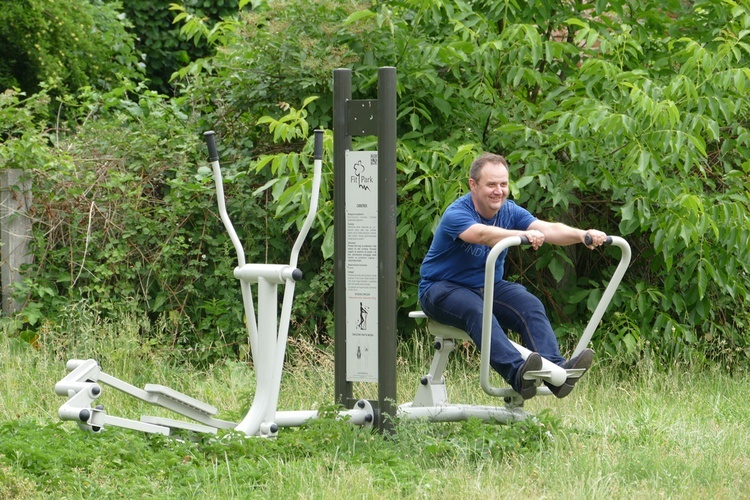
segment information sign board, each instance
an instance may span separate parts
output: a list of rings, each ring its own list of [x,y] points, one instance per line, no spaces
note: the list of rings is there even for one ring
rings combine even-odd
[[[345,166],[347,175],[345,200],[346,208],[346,310],[347,360],[346,377],[349,382],[378,382],[378,190],[377,183],[378,155],[376,151],[347,151]]]

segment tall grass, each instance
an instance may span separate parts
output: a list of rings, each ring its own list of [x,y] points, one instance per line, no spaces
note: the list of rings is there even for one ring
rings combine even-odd
[[[231,432],[194,441],[152,436],[108,426],[100,435],[81,432],[74,424],[58,422],[57,409],[65,400],[53,393],[54,384],[66,374],[65,361],[70,358],[97,358],[104,371],[141,387],[148,382],[167,385],[217,406],[221,418],[239,420],[255,389],[252,365],[231,359],[200,370],[190,365],[188,353],[169,350],[171,334],[138,317],[124,316],[113,322],[101,320],[94,311],[80,304],[70,310],[68,323],[43,327],[35,347],[18,340],[9,325],[0,334],[0,498],[80,498],[92,496],[146,498],[501,498],[523,496],[541,498],[697,498],[738,498],[750,496],[750,381],[745,374],[731,376],[718,370],[655,366],[645,359],[628,372],[602,358],[567,399],[535,398],[525,404],[538,417],[521,424],[502,426],[476,422],[433,424],[420,421],[399,421],[395,436],[384,437],[326,417],[299,429],[283,429],[276,440],[248,439]],[[332,352],[293,338],[280,396],[280,409],[329,408],[334,394]],[[463,348],[449,365],[449,393],[453,402],[493,403],[478,387],[477,355]],[[414,339],[400,348],[398,389],[400,403],[409,400],[429,362],[430,342]],[[142,414],[163,414],[158,410],[105,386],[100,401],[110,414],[136,419]]]

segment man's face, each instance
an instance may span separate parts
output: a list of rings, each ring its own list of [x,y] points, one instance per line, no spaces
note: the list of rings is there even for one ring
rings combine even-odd
[[[478,183],[470,178],[469,183],[472,194],[472,198],[477,212],[483,217],[487,219],[491,218],[499,211],[509,194],[509,178],[508,169],[501,163],[487,163],[482,169]]]

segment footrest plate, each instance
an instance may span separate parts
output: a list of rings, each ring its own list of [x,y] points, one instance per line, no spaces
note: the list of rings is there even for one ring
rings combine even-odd
[[[523,376],[523,380],[549,379],[552,375],[552,370],[547,370],[541,369],[543,370],[533,370],[527,371]]]
[[[581,368],[577,368],[579,369],[567,369],[566,371],[568,379],[569,378],[579,378],[588,370]]]

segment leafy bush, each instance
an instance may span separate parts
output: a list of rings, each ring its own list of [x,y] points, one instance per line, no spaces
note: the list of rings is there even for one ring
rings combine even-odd
[[[43,82],[64,92],[75,92],[79,87],[90,86],[109,89],[116,84],[122,76],[135,77],[139,74],[139,61],[133,45],[133,39],[126,31],[127,24],[120,17],[117,2],[105,4],[100,1],[79,0],[62,2],[52,2],[40,0],[20,0],[5,3],[0,11],[0,44],[3,48],[3,56],[0,60],[0,89],[18,88],[30,94],[39,91]]]
[[[122,3],[122,9],[130,22],[129,32],[137,38],[136,47],[145,57],[145,75],[149,82],[149,88],[171,95],[173,93],[169,82],[173,73],[193,60],[210,55],[210,48],[206,45],[180,36],[180,26],[173,24],[174,16],[170,9],[174,5],[167,1],[137,0],[129,0]],[[185,0],[182,4],[193,12],[197,17],[216,21],[223,17],[237,14],[238,0]]]
[[[399,73],[398,123],[400,303],[405,309],[415,306],[419,264],[442,210],[464,190],[468,163],[479,150],[495,150],[511,160],[512,194],[541,217],[622,234],[631,241],[636,258],[613,308],[624,312],[605,327],[598,346],[612,354],[644,348],[646,340],[663,357],[703,355],[736,361],[746,358],[747,293],[749,205],[744,186],[748,179],[748,47],[743,40],[750,18],[745,6],[707,1],[688,5],[651,2],[596,4],[575,2],[553,11],[535,4],[391,1],[366,10],[326,10],[328,24],[341,27],[327,30],[325,42],[348,55],[360,97],[374,96],[376,67],[395,64]],[[295,63],[288,76],[278,69],[279,54],[307,54],[306,45],[291,39],[229,37],[218,57],[186,70],[185,75],[202,70],[215,100],[234,109],[241,100],[251,116],[263,113],[267,95],[277,88],[295,96],[294,83],[305,82],[304,89],[322,90],[331,78]],[[543,295],[556,322],[583,322],[593,308],[619,256],[614,251],[583,253],[579,248],[546,248],[536,256],[528,252],[513,255],[511,271]],[[274,168],[274,196],[284,207],[295,202],[303,181],[296,173]],[[292,8],[280,13],[271,4],[261,13],[264,27],[298,14]],[[331,206],[324,203],[319,239],[329,230]],[[248,61],[248,69],[235,76],[236,61]],[[309,116],[326,112],[325,96]],[[313,15],[298,20],[303,34],[308,21],[318,19]],[[249,78],[246,85],[228,85],[238,78]],[[373,146],[367,137],[358,146]]]
[[[0,136],[3,142],[0,152],[0,169],[28,169],[41,167],[53,161],[54,155],[50,150],[48,146],[51,137],[48,128],[50,98],[45,90],[29,97],[13,89],[7,89],[0,96]]]
[[[219,345],[211,356],[223,354],[227,347],[235,351],[247,341],[242,325],[239,289],[231,273],[237,258],[229,253],[233,249],[215,212],[215,197],[211,178],[197,173],[205,148],[195,117],[186,114],[174,103],[141,86],[133,84],[105,94],[90,92],[79,95],[79,105],[97,116],[81,125],[76,135],[64,139],[56,147],[57,160],[34,170],[34,245],[36,261],[27,278],[25,292],[31,300],[22,314],[26,322],[33,325],[43,316],[50,322],[66,303],[88,300],[106,313],[131,309],[145,309],[153,320],[164,316],[173,333],[173,343]],[[268,229],[258,199],[242,194],[253,190],[246,175],[231,175],[227,179],[228,208],[242,234],[261,237]],[[249,259],[263,259],[264,250],[262,246],[250,246]]]
[[[66,102],[81,114],[77,136],[55,142],[56,166],[37,148],[41,193],[48,197],[35,238],[39,276],[29,286],[40,311],[56,303],[86,296],[116,307],[125,295],[144,302],[152,314],[175,318],[175,342],[233,345],[244,335],[236,285],[230,277],[234,256],[214,211],[210,181],[194,171],[202,150],[200,132],[215,128],[228,181],[229,209],[240,233],[261,236],[249,249],[249,260],[284,261],[308,197],[309,129],[331,126],[331,70],[350,66],[356,99],[376,97],[376,68],[392,64],[398,68],[399,304],[405,312],[415,307],[419,265],[444,208],[465,190],[469,162],[482,150],[497,151],[511,160],[512,196],[541,217],[625,235],[634,249],[634,261],[596,341],[598,349],[614,355],[649,350],[658,357],[718,359],[730,366],[747,361],[749,203],[746,188],[750,175],[748,35],[750,13],[745,5],[707,0],[692,2],[570,2],[552,9],[540,3],[396,0],[374,4],[317,0],[313,2],[253,2],[253,10],[210,26],[184,7],[174,6],[184,37],[210,44],[217,54],[190,63],[176,74],[181,97],[171,100],[126,83],[103,95],[92,92]],[[565,343],[590,314],[619,257],[616,252],[544,247],[540,252],[516,251],[509,258],[509,273],[540,293]],[[327,160],[320,209],[303,262],[313,279],[298,288],[300,312],[294,329],[309,336],[324,335],[331,322],[332,167]],[[12,147],[38,146],[36,131]],[[374,148],[373,137],[355,140],[355,148]],[[0,112],[23,115],[15,105]],[[294,25],[296,36],[285,36]]]

